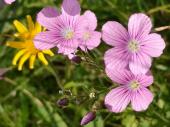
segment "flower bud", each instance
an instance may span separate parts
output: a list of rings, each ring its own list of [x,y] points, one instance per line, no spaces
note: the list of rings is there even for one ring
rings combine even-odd
[[[81,57],[78,56],[74,56],[72,59],[72,61],[78,64],[81,63],[82,60]]]
[[[63,106],[67,106],[69,103],[69,102],[68,98],[61,98],[63,99],[59,99],[57,102],[57,105],[63,107]]]
[[[82,118],[81,122],[81,126],[85,125],[92,121],[96,118],[96,113],[94,112],[90,112],[88,113]]]

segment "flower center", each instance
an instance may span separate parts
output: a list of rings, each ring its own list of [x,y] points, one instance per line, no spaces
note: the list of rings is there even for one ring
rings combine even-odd
[[[128,49],[132,52],[137,52],[139,49],[139,44],[136,40],[132,40],[130,41],[129,41],[128,45]]]
[[[136,81],[132,81],[129,85],[132,90],[134,90],[138,88],[139,88],[139,83]]]
[[[85,32],[83,35],[83,40],[88,41],[86,40],[90,39],[90,37],[91,37],[89,32]]]
[[[67,28],[63,31],[62,35],[63,33],[63,37],[67,40],[69,40],[73,38],[74,36],[74,32],[71,28]]]

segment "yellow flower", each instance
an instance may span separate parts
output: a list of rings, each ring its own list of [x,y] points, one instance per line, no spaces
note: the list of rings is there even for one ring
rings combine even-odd
[[[19,49],[18,53],[14,56],[12,63],[13,65],[17,65],[18,63],[18,70],[22,70],[24,64],[29,58],[29,68],[32,69],[34,68],[34,63],[37,56],[38,58],[44,65],[48,65],[48,62],[45,57],[44,54],[49,54],[47,55],[53,56],[54,55],[52,51],[50,50],[39,50],[35,48],[33,41],[34,37],[39,33],[43,31],[43,29],[39,23],[37,21],[34,25],[34,21],[33,23],[31,16],[27,15],[28,28],[23,25],[22,23],[17,20],[16,20],[13,22],[18,32],[19,33],[14,34],[14,36],[20,41],[11,41],[7,42],[7,46],[8,46]]]

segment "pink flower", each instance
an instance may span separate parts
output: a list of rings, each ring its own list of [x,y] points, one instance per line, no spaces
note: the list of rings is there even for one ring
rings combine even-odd
[[[11,4],[16,1],[14,0],[5,0],[3,1],[7,4]]]
[[[81,126],[86,125],[92,121],[96,118],[96,113],[94,112],[88,112],[82,119],[80,124]]]
[[[114,48],[108,50],[105,54],[104,59],[106,67],[126,68],[130,69],[133,73],[146,73],[149,69],[151,67],[151,63],[152,61],[151,57],[158,57],[162,54],[163,50],[165,47],[165,43],[164,41],[159,34],[154,33],[150,33],[152,26],[152,24],[150,18],[144,14],[140,13],[136,14],[134,14],[130,17],[128,25],[128,32],[120,23],[113,21],[109,21],[105,24],[104,25],[102,29],[103,34],[102,37],[105,42],[109,45],[114,46]]]
[[[85,30],[82,35],[82,37],[78,40],[80,41],[80,45],[79,47],[84,51],[91,50],[97,47],[97,45],[98,47],[101,41],[101,33],[96,31],[95,30],[97,26],[97,19],[94,13],[90,11],[86,11],[83,16],[84,18],[85,19],[86,19],[88,23]]]
[[[136,111],[141,111],[146,110],[153,99],[153,95],[152,94],[146,87],[150,86],[153,82],[153,76],[150,74],[134,74],[131,72],[127,70],[115,70],[107,68],[106,71],[107,74],[109,78],[110,78],[115,82],[119,84],[120,84],[120,86],[111,90],[106,96],[105,99],[105,105],[108,109],[109,111],[117,113],[124,111],[125,109],[131,101],[132,109]]]
[[[64,0],[62,6],[62,13],[60,14],[56,9],[48,7],[39,12],[37,19],[40,24],[45,27],[48,31],[40,33],[40,34],[35,37],[34,42],[35,45],[39,50],[52,48],[54,47],[58,47],[58,53],[62,53],[66,55],[70,54],[75,52],[79,46],[81,41],[82,41],[80,38],[84,37],[88,42],[93,39],[92,35],[97,36],[95,35],[99,33],[93,32],[91,27],[87,29],[88,23],[86,19],[85,20],[86,16],[80,16],[80,6],[77,0]],[[88,11],[89,16],[93,15],[94,16],[92,12]],[[93,47],[97,46],[96,45],[95,43],[92,47]],[[85,32],[85,29],[87,31],[87,35]],[[89,48],[91,48],[90,45]],[[98,39],[97,42],[98,44]]]

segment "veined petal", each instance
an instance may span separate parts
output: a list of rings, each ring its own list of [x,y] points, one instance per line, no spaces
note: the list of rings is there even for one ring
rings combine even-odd
[[[56,46],[58,42],[57,39],[58,39],[56,33],[53,31],[45,31],[47,32],[43,32],[39,33],[36,37],[35,35],[34,42],[34,44],[37,49],[42,50],[48,49],[52,48]]]
[[[139,83],[141,85],[145,87],[146,87],[150,86],[153,82],[154,79],[152,75],[150,74],[145,74],[147,75],[141,74],[139,74],[135,76]]]
[[[163,52],[164,47],[165,49],[165,43],[161,36],[159,34],[153,33],[154,34],[150,34],[143,39],[142,41],[141,39],[141,46],[142,44],[141,50],[147,54],[152,57],[159,57]]]
[[[34,68],[35,58],[36,60],[36,55],[31,55],[29,63],[29,68],[32,69]]]
[[[14,22],[13,22],[15,26],[19,33],[23,33],[28,32],[27,28],[20,22],[18,20],[14,20]]]
[[[48,65],[48,62],[44,56],[43,53],[39,52],[38,55],[39,60],[45,65]]]
[[[46,29],[51,30],[55,29],[56,19],[56,17],[60,15],[60,14],[55,8],[51,7],[48,7],[44,8],[39,12],[37,16],[37,20],[40,24],[46,28]]]
[[[105,52],[104,58],[105,66],[109,68],[122,69],[127,67],[129,62],[130,56],[130,55],[126,49],[124,48],[120,48],[114,47],[116,48],[109,49],[109,50]]]
[[[25,49],[23,49],[19,51],[14,57],[12,63],[14,65],[16,65],[21,56],[27,52],[27,50]]]
[[[105,105],[108,109],[109,111],[117,113],[124,111],[128,104],[130,103],[131,93],[126,86],[121,86],[113,89],[106,95],[105,100]]]
[[[65,41],[61,43],[60,43],[57,45],[58,49],[58,53],[61,53],[65,55],[68,55],[75,52],[77,49],[79,45],[79,41],[76,39],[72,39],[74,40]]]
[[[129,37],[127,30],[119,23],[115,21],[109,21],[105,23],[102,28],[102,34],[103,32],[102,36],[103,40],[109,45],[113,46],[117,46],[126,45],[128,43]]]
[[[79,15],[81,10],[79,2],[76,0],[63,0],[62,7],[62,13],[65,13],[70,15],[71,16]]]
[[[87,27],[91,30],[95,30],[97,26],[97,19],[95,14],[89,10],[87,11],[83,14],[83,15],[88,22],[89,22]]]
[[[131,100],[132,108],[136,111],[141,111],[146,110],[152,101],[153,100],[153,96],[152,94],[147,88],[143,87],[143,88],[138,89],[140,90],[133,91]]]
[[[25,16],[27,17],[28,26],[30,33],[34,28],[34,23],[31,16],[29,15]]]
[[[31,54],[28,52],[24,54],[21,58],[18,65],[18,70],[21,71],[25,62],[28,60]]]
[[[152,26],[152,24],[150,18],[146,15],[142,13],[138,13],[134,14],[129,18],[128,29],[129,34],[131,38],[131,39],[135,39],[139,40],[141,39],[150,33]]]
[[[20,49],[24,48],[24,44],[26,43],[22,42],[10,41],[5,44],[8,46],[14,48]]]
[[[54,56],[54,53],[50,50],[42,50],[43,53],[49,55],[50,56]]]
[[[117,83],[121,85],[125,85],[129,83],[130,81],[134,79],[135,76],[129,71],[125,69],[119,69],[107,68],[107,66],[105,70],[107,75],[112,81]]]
[[[133,55],[131,61],[129,63],[129,67],[131,71],[135,74],[142,74],[140,73],[145,74],[146,74],[150,68],[151,67],[152,59],[150,58],[151,57],[141,52],[138,53]]]

